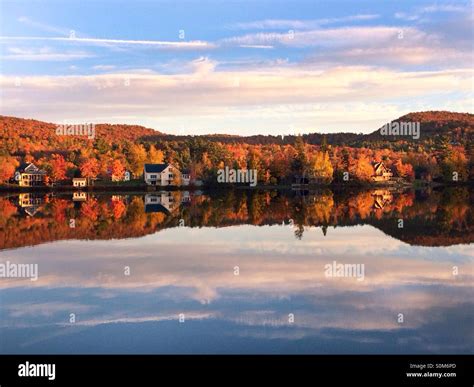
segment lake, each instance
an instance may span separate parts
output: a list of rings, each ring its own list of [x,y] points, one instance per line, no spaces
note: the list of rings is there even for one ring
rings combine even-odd
[[[0,284],[0,353],[5,354],[149,354],[205,354],[209,353],[268,354],[383,354],[473,353],[474,343],[473,259],[474,229],[473,190],[465,187],[400,192],[382,189],[355,192],[227,190],[204,192],[156,192],[135,194],[73,193],[40,194],[36,193],[13,194],[0,197],[0,264],[3,268]]]

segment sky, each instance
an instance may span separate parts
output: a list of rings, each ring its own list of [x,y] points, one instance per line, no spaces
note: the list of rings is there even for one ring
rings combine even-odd
[[[350,131],[368,133],[393,119],[413,111],[440,110],[473,113],[473,3],[469,1],[338,1],[249,1],[190,0],[186,1],[46,1],[1,0],[0,8],[0,114],[59,123],[118,123],[143,125],[170,134],[194,134],[223,133],[244,135]]]

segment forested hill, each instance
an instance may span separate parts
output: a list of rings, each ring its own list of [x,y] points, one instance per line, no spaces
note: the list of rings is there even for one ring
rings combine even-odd
[[[205,140],[224,143],[261,144],[294,144],[297,134],[281,136],[269,135],[237,136],[239,135],[213,134],[198,136],[185,135],[179,136],[162,133],[152,129],[137,125],[109,124],[97,124],[95,137],[100,138],[108,143],[142,140],[146,142],[187,140],[193,137],[199,137]],[[419,122],[421,127],[420,134],[420,140],[432,140],[439,136],[447,137],[451,142],[464,142],[472,139],[474,132],[474,115],[467,113],[459,113],[444,111],[413,112],[393,120],[400,122]],[[63,145],[70,146],[72,140],[66,136],[56,136],[56,124],[34,120],[5,116],[0,116],[0,137],[3,142],[17,142],[21,145],[21,138],[27,138],[33,148],[35,143],[44,147],[50,145],[52,150],[59,150]],[[318,145],[324,142],[333,145],[362,146],[369,146],[371,142],[378,142],[382,140],[393,141],[399,140],[408,141],[413,140],[411,136],[403,136],[399,138],[381,136],[380,128],[369,134],[360,134],[346,132],[334,133],[311,133],[302,135],[304,141],[308,144]],[[87,140],[86,138],[77,138],[79,142]]]
[[[465,143],[466,141],[473,140],[474,132],[474,114],[466,113],[459,113],[444,111],[427,111],[410,113],[393,120],[393,122],[420,122],[420,141],[423,142],[427,141],[431,142],[435,141],[438,137],[446,137],[450,142],[457,143]],[[404,141],[418,141],[418,139],[414,140],[412,136],[385,137],[380,134],[380,128],[369,134],[354,133],[350,132],[324,133],[324,128],[320,128],[322,133],[317,133],[303,134],[302,136],[305,143],[315,145],[319,145],[325,142],[332,145],[347,146],[353,146],[357,147],[364,146],[368,147],[373,142],[378,143],[385,140],[389,142]],[[256,145],[280,144],[278,145],[294,144],[297,133],[283,136],[269,135],[262,135],[244,136],[220,134],[214,134],[199,136],[205,140],[224,143],[238,143]],[[190,136],[159,135],[155,134],[144,139],[151,141],[157,141],[164,138],[167,140],[183,140],[189,138]]]
[[[162,133],[142,126],[101,124],[96,124],[94,136],[80,135],[57,135],[57,124],[5,116],[0,116],[0,183],[10,181],[21,162],[33,162],[47,171],[53,181],[59,181],[79,176],[93,178],[123,177],[125,170],[131,171],[134,178],[140,178],[145,163],[173,163],[179,170],[188,169],[195,178],[214,183],[216,171],[225,165],[243,169],[249,168],[258,170],[258,182],[266,184],[288,183],[294,176],[309,173],[323,182],[341,181],[344,172],[349,172],[354,181],[370,182],[374,174],[373,163],[381,161],[399,177],[411,181],[415,179],[452,181],[454,172],[458,181],[474,180],[474,115],[465,113],[437,112],[419,112],[403,116],[393,121],[420,123],[420,139],[407,136],[382,136],[379,130],[368,134],[342,133],[314,133],[301,136],[273,136],[269,135],[241,136],[230,135],[176,136]]]
[[[5,116],[0,116],[0,138],[4,141],[14,141],[21,138],[28,138],[31,145],[37,143],[45,146],[49,144],[54,147],[61,147],[62,144],[70,145],[71,137],[65,136],[56,136],[56,128],[64,123],[49,123],[36,120]],[[101,138],[106,142],[125,141],[135,141],[143,137],[157,134],[160,135],[161,133],[149,128],[137,125],[109,124],[97,124],[95,127],[95,138]],[[79,136],[77,140],[82,141],[87,139]]]

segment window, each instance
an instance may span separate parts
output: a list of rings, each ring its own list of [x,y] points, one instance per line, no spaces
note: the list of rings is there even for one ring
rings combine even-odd
[[[157,179],[157,175],[155,173],[154,175],[150,175],[150,179]]]

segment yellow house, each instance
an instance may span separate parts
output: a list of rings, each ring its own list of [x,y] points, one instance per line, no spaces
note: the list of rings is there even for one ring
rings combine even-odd
[[[45,186],[47,176],[45,171],[38,168],[32,163],[27,164],[22,164],[15,174],[15,180],[18,181],[19,185],[27,187],[38,186]]]

